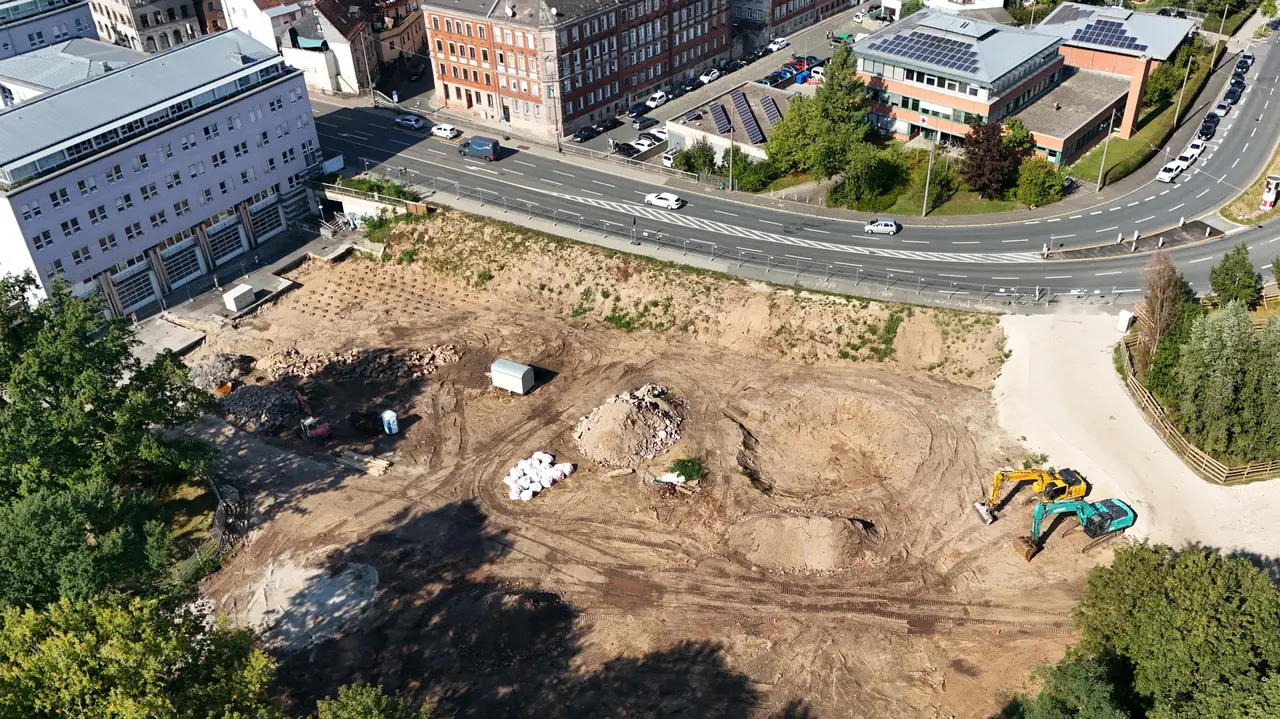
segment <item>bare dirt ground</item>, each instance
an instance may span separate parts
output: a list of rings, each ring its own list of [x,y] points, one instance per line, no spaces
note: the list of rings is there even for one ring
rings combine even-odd
[[[458,717],[975,717],[988,715],[1039,659],[1056,659],[1070,640],[1070,611],[1097,556],[1079,554],[1071,537],[1058,537],[1028,566],[1008,546],[1027,529],[1031,509],[1017,496],[989,528],[970,513],[995,467],[1021,463],[1025,453],[998,428],[988,389],[1004,355],[994,318],[895,307],[745,284],[568,244],[446,212],[393,239],[391,254],[405,264],[358,259],[300,269],[300,288],[240,327],[212,335],[200,353],[230,352],[264,358],[287,349],[316,354],[361,348],[455,346],[461,357],[424,378],[328,379],[324,368],[298,380],[317,413],[334,422],[335,438],[327,448],[220,427],[204,433],[233,448],[224,471],[241,477],[259,507],[257,528],[203,589],[234,621],[246,621],[265,570],[283,557],[315,557],[332,576],[354,563],[373,566],[380,581],[374,604],[345,635],[283,658],[282,689],[302,708],[346,681],[373,681],[436,701]],[[631,475],[615,476],[577,451],[572,427],[606,398],[651,382],[669,388],[683,411],[679,442]],[[578,465],[579,471],[527,503],[509,500],[501,480],[513,463],[539,449]],[[351,447],[395,461],[385,477],[345,475],[315,467],[334,446]],[[515,397],[490,387],[484,371],[496,356],[538,366],[539,387]],[[709,475],[689,496],[646,481],[681,456],[702,457]],[[400,412],[402,434],[375,438],[342,418],[386,407]],[[293,608],[318,617],[325,607]]]

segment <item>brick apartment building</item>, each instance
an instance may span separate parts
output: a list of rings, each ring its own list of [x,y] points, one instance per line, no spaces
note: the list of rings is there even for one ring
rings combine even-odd
[[[570,0],[564,4],[514,0],[503,2],[429,0],[425,6],[428,42],[439,102],[454,110],[470,112],[477,122],[548,136],[565,135],[608,116],[616,115],[653,92],[698,75],[729,51],[729,0],[639,0],[623,4],[605,3],[598,0]]]

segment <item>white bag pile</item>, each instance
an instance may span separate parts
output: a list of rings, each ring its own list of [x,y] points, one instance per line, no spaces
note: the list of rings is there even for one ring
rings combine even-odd
[[[655,478],[653,481],[656,484],[670,484],[678,486],[682,486],[687,482],[686,478],[679,474],[671,472],[673,473],[667,473]]]
[[[509,487],[509,496],[511,500],[529,501],[538,493],[572,474],[575,468],[571,463],[554,464],[554,457],[547,453],[539,451],[533,453],[529,458],[519,461],[508,473],[502,482]]]

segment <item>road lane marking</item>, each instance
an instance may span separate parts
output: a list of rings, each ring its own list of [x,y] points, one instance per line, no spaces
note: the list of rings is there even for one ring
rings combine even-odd
[[[1131,207],[1136,205],[1140,203],[1138,201],[1134,201],[1134,202],[1129,203],[1125,206],[1130,207]]]
[[[1250,137],[1253,137],[1256,133],[1257,128],[1255,126],[1251,132]]]
[[[519,164],[524,165],[530,167],[537,167],[534,164],[517,160],[512,160],[517,164]]]
[[[727,212],[719,210],[714,210],[716,213],[725,215],[730,216],[736,217],[739,216],[734,213]]]
[[[839,262],[834,262],[834,264],[858,268],[862,268],[864,265],[859,264]]]
[[[1064,239],[1078,236],[1075,234],[1067,234],[1065,235],[1057,235],[1053,236],[1053,239]]]
[[[1193,264],[1214,259],[1211,255],[1210,257],[1205,257],[1190,261],[1189,264]]]
[[[1074,215],[1072,216],[1071,216],[1067,219],[1077,219],[1082,217],[1082,215]]]
[[[828,231],[812,228],[803,227],[801,229],[812,232],[824,234],[830,234],[830,232]]]
[[[1023,239],[1007,240],[1002,240],[1002,243],[1017,243],[1030,241],[1028,237]]]
[[[1102,213],[1102,211],[1094,211],[1089,213],[1091,216],[1098,215]]]
[[[1162,196],[1171,191],[1167,189],[1163,191],[1159,194]]]
[[[909,240],[903,239],[905,240],[900,240],[904,243],[925,244],[929,244],[929,241],[925,240]]]
[[[1181,203],[1169,209],[1170,212],[1174,211],[1184,206],[1185,204],[1186,203]]]
[[[813,261],[812,258],[800,256],[791,255],[787,254],[789,255],[784,255],[785,257],[795,259],[807,261]]]
[[[774,222],[775,221],[763,220],[764,219],[758,221],[765,224],[768,224],[778,226],[783,226],[782,223]]]
[[[1038,221],[1030,221],[1023,223],[1027,225],[1032,225],[1039,224],[1040,221],[1036,220]]]
[[[1149,220],[1154,219],[1155,216],[1151,216],[1135,221],[1135,224],[1141,223],[1146,221]]]
[[[1044,278],[1048,280],[1063,279],[1069,279],[1073,276],[1066,275],[1068,276],[1047,276]]]
[[[1118,206],[1114,207],[1108,208],[1108,211],[1116,211],[1122,209],[1121,207]]]
[[[953,244],[962,245],[979,244],[979,241],[953,241]]]
[[[585,193],[602,197],[605,196],[601,193],[584,189],[580,190]]]
[[[949,274],[939,273],[938,275],[939,277],[958,278],[967,278],[967,276],[963,275]]]
[[[899,272],[907,274],[914,274],[914,271],[901,269],[889,268],[885,268],[889,272]]]
[[[1149,196],[1151,197],[1144,198],[1142,201],[1144,202],[1149,201],[1155,199],[1155,196]]]
[[[602,182],[596,180],[592,180],[593,183],[596,184],[612,188],[616,188],[616,185],[611,184]]]
[[[1231,166],[1231,168],[1234,168],[1238,162],[1240,158],[1236,158],[1233,162]],[[1221,179],[1218,181],[1221,182]]]
[[[1020,279],[1017,277],[1005,277],[993,276],[992,279],[997,280],[1011,280],[1016,281]]]
[[[558,186],[563,186],[563,184],[555,181],[549,180],[541,180],[544,182]]]
[[[1197,199],[1202,196],[1208,192],[1210,192],[1208,188],[1197,195],[1196,196]]]
[[[430,152],[441,155],[445,155],[446,153],[442,151],[436,150],[432,148],[423,148],[425,149],[429,152]]]
[[[1095,230],[1095,233],[1107,232],[1108,231],[1117,230],[1119,226],[1112,226],[1114,227],[1105,228],[1097,230]]]
[[[1108,271],[1106,272],[1095,273],[1095,276],[1107,276],[1116,275],[1120,274],[1120,271]]]
[[[315,123],[316,125],[335,128],[338,128],[339,126],[335,124],[319,121],[321,120],[316,120]]]
[[[1247,141],[1246,144],[1242,150],[1242,154],[1245,154],[1247,151],[1249,144]]]
[[[575,176],[571,174],[555,170],[552,170],[553,173],[556,174],[568,177],[573,177]]]
[[[1061,221],[1061,218],[1055,218],[1051,219],[1048,219],[1047,222],[1057,222]]]

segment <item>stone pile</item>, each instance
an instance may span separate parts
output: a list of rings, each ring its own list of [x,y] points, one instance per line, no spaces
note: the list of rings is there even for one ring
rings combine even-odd
[[[236,389],[220,401],[221,408],[228,422],[248,430],[272,434],[288,428],[299,415],[300,410],[297,404],[297,394],[293,389],[266,385],[245,385]]]
[[[440,365],[458,361],[460,355],[455,345],[440,345],[421,350],[409,349],[354,349],[343,352],[308,355],[291,348],[266,358],[258,364],[260,371],[271,381],[288,376],[306,378],[322,372],[327,373],[325,378],[337,381],[355,379],[385,380],[424,377],[434,373]]]
[[[208,391],[212,391],[222,385],[238,380],[246,375],[252,366],[253,358],[248,356],[225,353],[219,353],[205,358],[190,368],[190,376],[193,383],[197,388]]]
[[[603,465],[622,468],[631,468],[658,455],[679,439],[679,429],[682,420],[677,403],[669,397],[667,388],[647,383],[638,389],[612,397],[586,417],[581,418],[574,428],[574,437],[580,450],[587,456]]]

